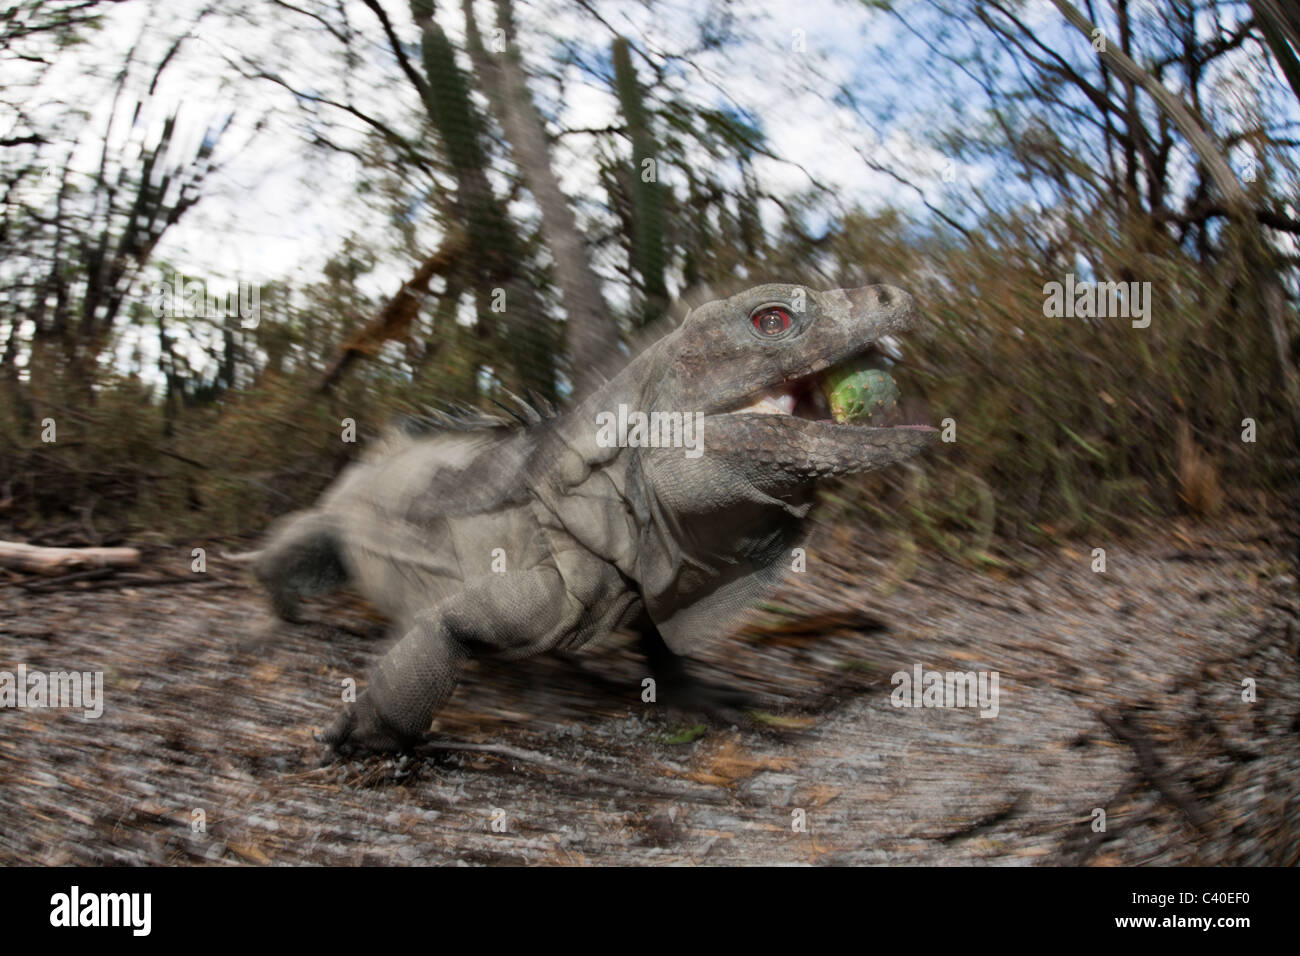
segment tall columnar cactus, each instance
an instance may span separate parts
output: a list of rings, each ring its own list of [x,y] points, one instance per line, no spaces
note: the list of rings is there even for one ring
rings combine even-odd
[[[455,49],[435,17],[433,0],[410,0],[412,18],[421,31],[421,58],[426,80],[422,91],[427,113],[442,142],[445,155],[457,183],[456,208],[464,224],[474,260],[479,302],[500,302],[505,311],[491,329],[513,374],[506,375],[508,386],[515,390],[532,389],[549,398],[555,397],[555,339],[531,284],[524,279],[525,249],[507,215],[504,203],[496,196],[487,177],[489,158],[485,143],[486,122],[470,97],[470,79],[456,63]],[[488,321],[492,313],[480,307],[480,321]],[[502,288],[503,298],[494,291]]]
[[[412,17],[421,30],[421,58],[427,82],[424,91],[425,106],[431,122],[440,136],[447,160],[457,180],[458,192],[457,202],[472,245],[488,259],[483,265],[490,271],[506,272],[506,264],[517,258],[512,235],[504,211],[491,190],[485,174],[489,162],[483,144],[484,121],[470,99],[468,79],[456,63],[454,47],[433,16],[433,3],[429,0],[411,0]]]
[[[657,170],[647,160],[656,161],[654,140],[650,131],[643,95],[631,59],[628,41],[621,37],[614,40],[612,54],[616,89],[633,148],[633,170],[630,178],[633,212],[632,260],[641,280],[643,299],[639,320],[642,325],[663,313],[668,299],[665,278],[666,256],[664,236],[664,191],[667,187],[661,182]]]

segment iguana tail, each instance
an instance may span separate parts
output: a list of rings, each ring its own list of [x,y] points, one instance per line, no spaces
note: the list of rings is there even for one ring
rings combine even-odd
[[[299,597],[330,593],[348,582],[349,576],[342,554],[342,543],[335,515],[314,511],[295,513],[282,519],[268,537],[266,546],[260,551],[234,556],[241,560],[251,561],[254,574],[267,590],[276,615],[286,621],[297,622]]]

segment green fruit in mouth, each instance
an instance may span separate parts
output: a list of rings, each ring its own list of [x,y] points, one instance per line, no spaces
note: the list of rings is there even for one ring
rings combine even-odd
[[[826,371],[821,380],[823,392],[829,404],[834,421],[841,424],[855,424],[867,422],[895,406],[899,397],[899,389],[879,357],[852,360]]]

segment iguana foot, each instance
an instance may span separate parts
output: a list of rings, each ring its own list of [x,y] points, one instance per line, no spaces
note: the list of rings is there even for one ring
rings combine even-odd
[[[744,691],[696,680],[683,674],[675,676],[666,682],[660,681],[656,700],[673,710],[702,715],[722,723],[744,723],[747,719],[747,712],[759,708],[759,701],[755,696]]]
[[[366,696],[362,695],[360,699],[341,713],[328,730],[317,738],[328,746],[332,756],[352,756],[370,753],[390,753],[408,749],[416,741],[388,725],[376,712]]]
[[[736,689],[703,682],[692,677],[686,669],[683,659],[668,648],[657,628],[647,619],[643,619],[638,629],[640,645],[656,681],[656,699],[670,708],[688,713],[703,714],[716,720],[731,723],[743,723],[746,718],[746,711],[756,709],[759,703],[754,696]]]

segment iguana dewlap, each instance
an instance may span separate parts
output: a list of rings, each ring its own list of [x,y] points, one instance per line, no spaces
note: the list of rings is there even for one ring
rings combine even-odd
[[[494,424],[401,439],[373,458],[350,466],[313,510],[293,514],[275,526],[254,566],[280,617],[293,619],[298,598],[350,583],[396,623],[401,637],[374,669],[366,691],[339,718],[324,738],[337,749],[396,750],[419,739],[454,688],[461,662],[470,656],[523,657],[558,648],[577,648],[620,627],[636,625],[668,659],[722,632],[780,579],[801,539],[817,478],[877,469],[919,453],[936,435],[922,425],[877,425],[865,414],[892,397],[875,368],[847,373],[858,392],[852,421],[835,422],[819,387],[827,370],[856,369],[881,338],[910,329],[915,312],[910,295],[889,285],[819,292],[795,285],[768,284],[695,308],[684,321],[566,413],[517,427]]]

